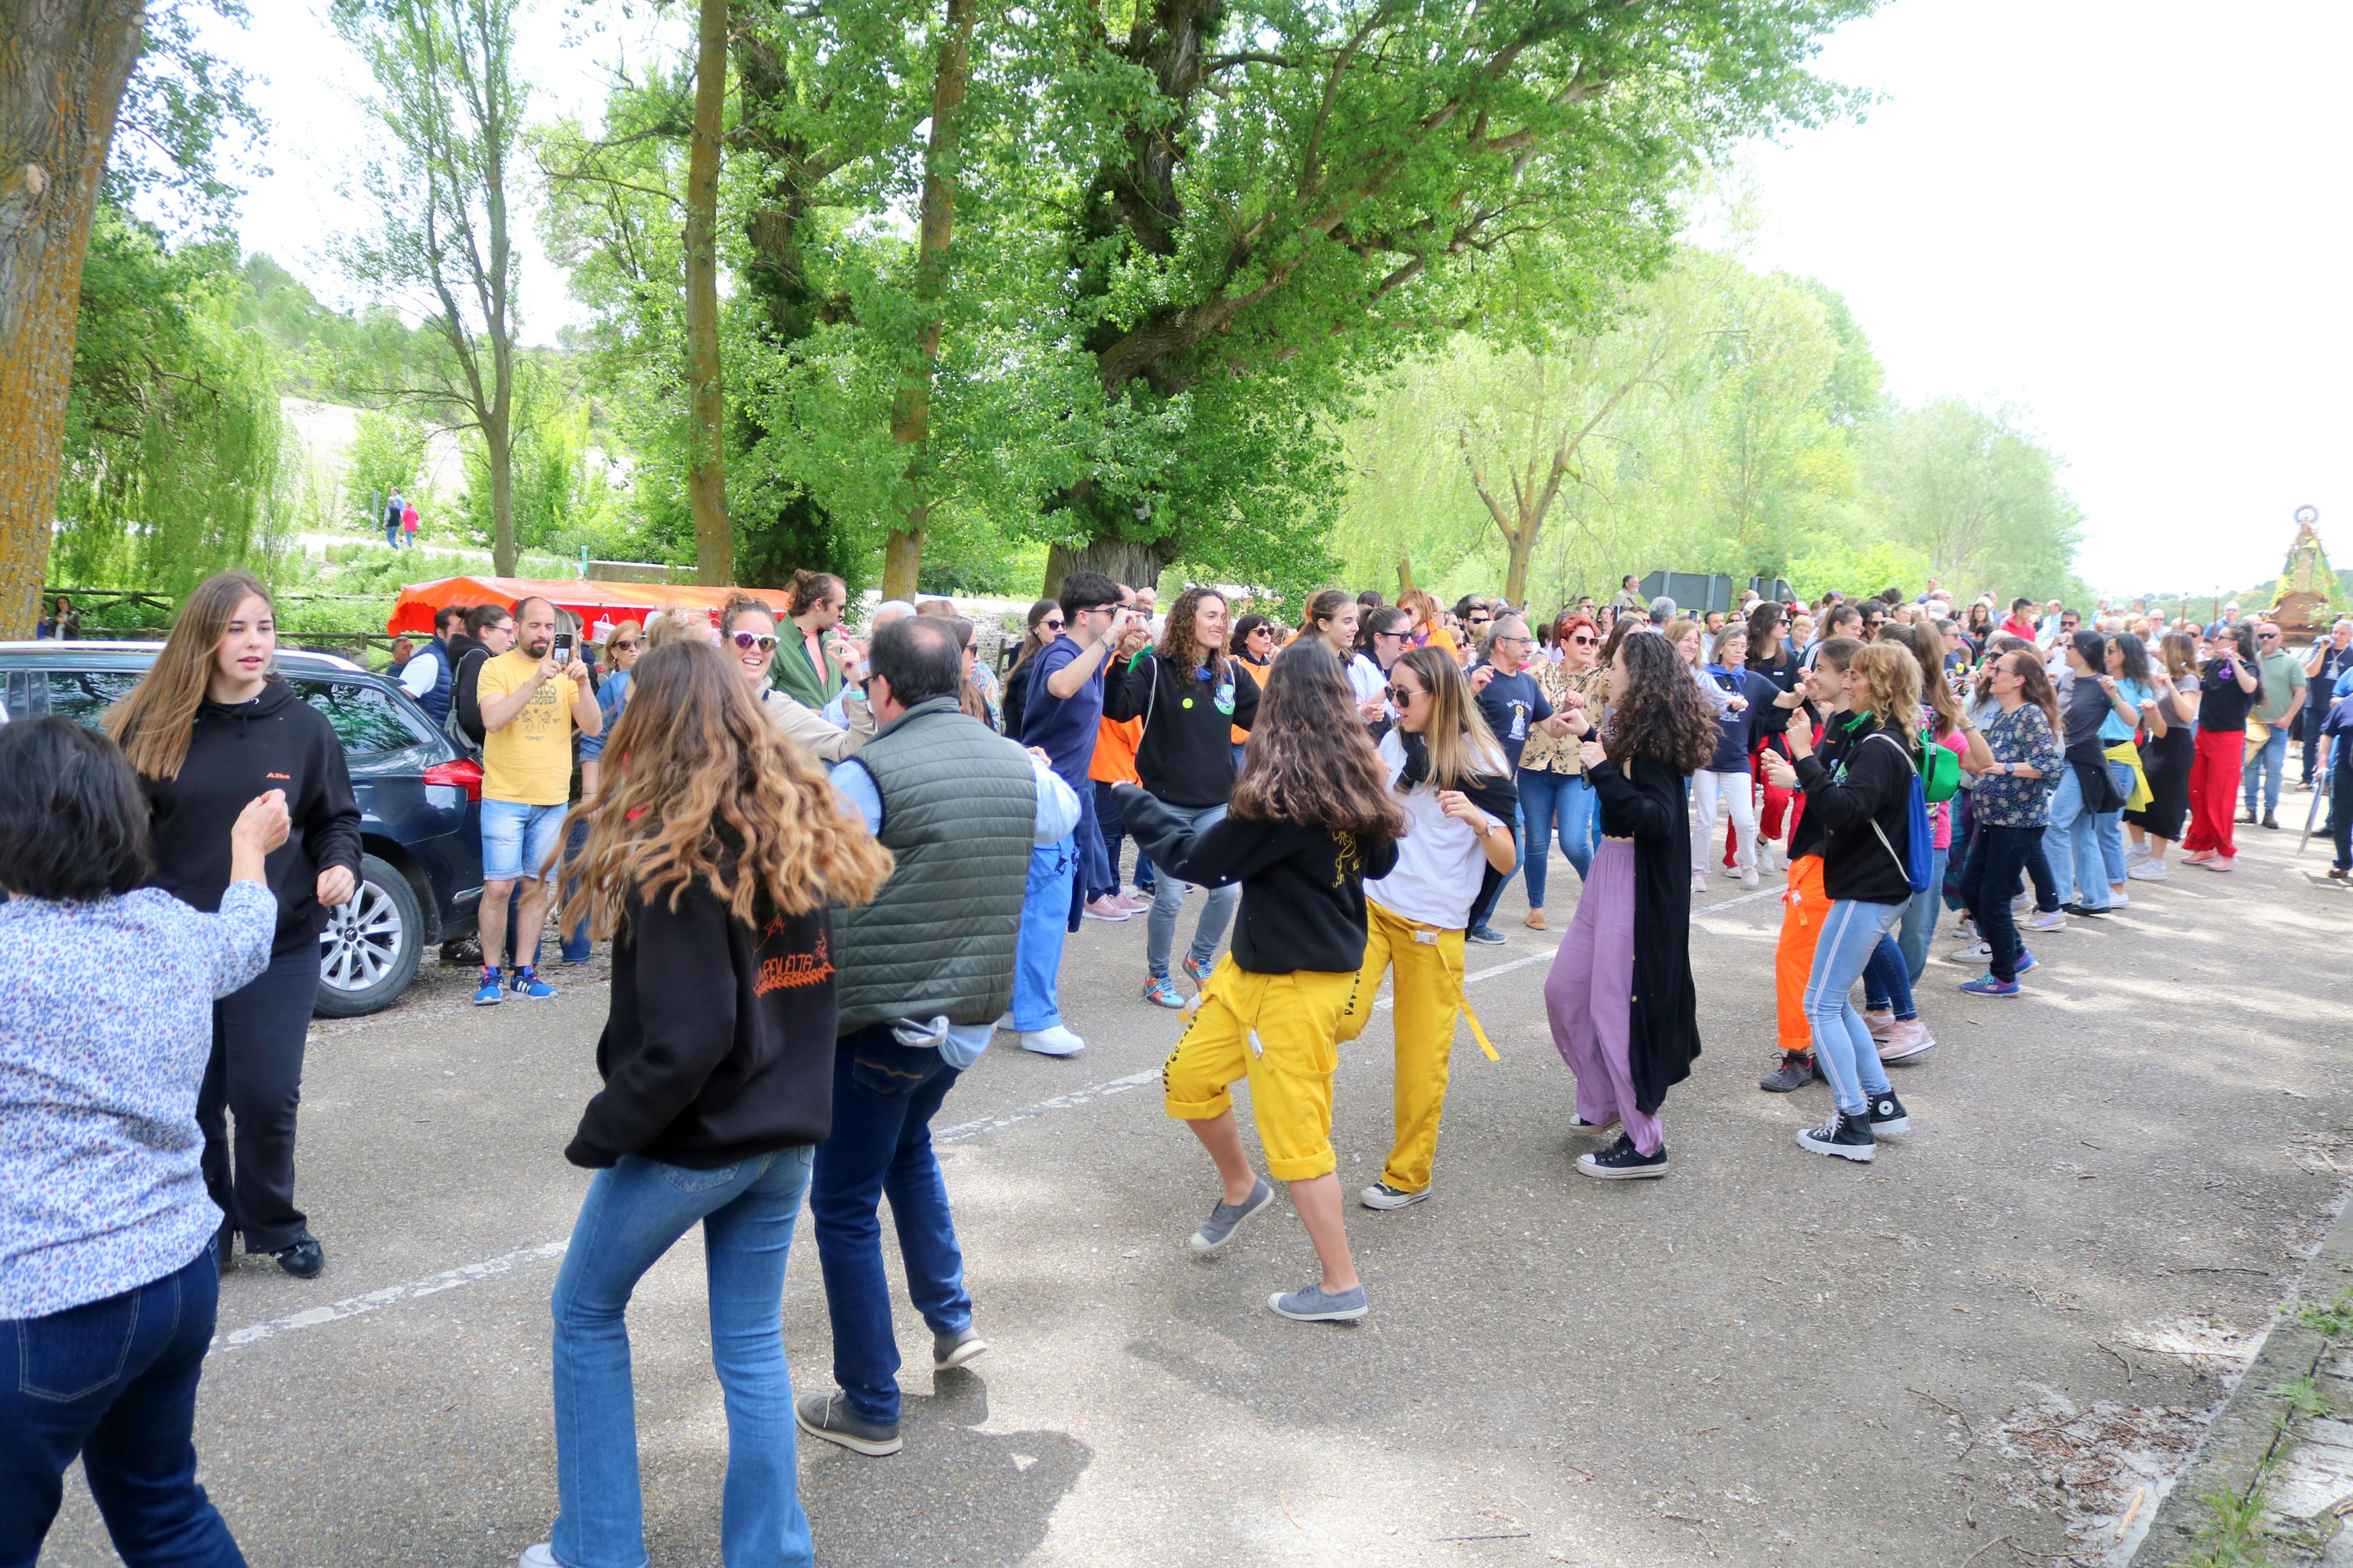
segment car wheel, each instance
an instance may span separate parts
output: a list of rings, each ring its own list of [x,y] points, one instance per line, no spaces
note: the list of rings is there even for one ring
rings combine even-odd
[[[328,922],[321,936],[322,984],[313,1008],[317,1015],[337,1018],[376,1013],[398,998],[409,985],[419,965],[426,931],[415,888],[396,868],[375,856],[364,856],[355,893],[343,905],[328,910]]]

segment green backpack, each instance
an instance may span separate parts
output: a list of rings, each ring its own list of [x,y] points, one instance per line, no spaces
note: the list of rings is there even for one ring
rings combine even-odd
[[[1921,780],[1925,800],[1931,805],[1947,802],[1959,793],[1961,772],[1958,757],[1947,747],[1937,742],[1931,725],[1923,727],[1920,735],[1922,763]]]

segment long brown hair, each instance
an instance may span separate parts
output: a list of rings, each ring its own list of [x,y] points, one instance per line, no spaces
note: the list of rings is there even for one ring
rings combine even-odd
[[[1916,622],[1894,627],[1894,636],[1891,637],[1889,627],[1882,628],[1881,642],[1899,642],[1911,652],[1919,667],[1922,700],[1933,712],[1934,733],[1939,741],[1956,732],[1963,717],[1959,702],[1943,671],[1944,634],[1932,624]]]
[[[1868,699],[1867,706],[1875,726],[1908,739],[1918,727],[1921,672],[1917,657],[1908,644],[1899,646],[1891,640],[1866,644],[1856,652],[1848,666],[1849,673],[1861,676]]]
[[[846,813],[824,770],[765,719],[730,661],[708,645],[688,641],[642,654],[633,671],[630,696],[607,740],[599,796],[571,809],[562,839],[577,821],[588,824],[586,843],[573,868],[563,918],[567,929],[588,918],[601,934],[619,929],[631,893],[649,903],[666,892],[673,910],[690,886],[706,885],[741,922],[753,923],[761,899],[777,913],[803,914],[829,903],[869,902],[894,868],[893,858]]]
[[[1324,636],[1318,622],[1336,616],[1345,606],[1356,604],[1356,598],[1344,589],[1331,588],[1317,592],[1307,601],[1297,634],[1301,637]]]
[[[1610,703],[1603,738],[1608,756],[1621,764],[1632,757],[1662,763],[1686,775],[1704,768],[1714,756],[1721,731],[1688,665],[1666,637],[1649,634],[1626,637],[1617,651],[1626,674],[1621,692],[1613,670]]]
[[[846,586],[840,578],[830,574],[797,569],[793,573],[786,588],[787,602],[784,618],[794,617],[823,604],[827,598],[839,591],[847,598]]]
[[[640,623],[633,618],[620,622],[613,626],[600,652],[599,668],[604,673],[610,674],[619,669],[615,643],[621,637],[634,634],[639,654],[644,652],[645,634]]]
[[[2167,675],[2178,683],[2186,677],[2195,681],[2199,675],[2195,638],[2187,632],[2174,631],[2164,634],[2160,646]]]
[[[1041,651],[1043,645],[1038,636],[1039,628],[1046,615],[1060,609],[1059,601],[1051,599],[1041,599],[1034,603],[1027,614],[1025,632],[1014,667],[1018,668]]]
[[[959,707],[965,714],[993,729],[995,725],[984,697],[971,678],[959,669],[958,684]],[[971,619],[954,614],[934,615],[925,610],[919,617],[936,621],[956,642],[960,655],[975,647],[976,625]],[[925,603],[944,605],[948,601],[934,600]]]
[[[261,597],[274,620],[274,602],[263,583],[248,573],[233,569],[207,578],[187,597],[151,668],[132,689],[106,711],[100,722],[138,773],[157,780],[176,780],[185,761],[196,712],[206,697],[217,652],[237,607],[249,595]],[[267,679],[279,679],[274,662]]]
[[[1509,769],[1505,756],[1473,700],[1466,677],[1445,649],[1427,647],[1408,651],[1394,666],[1414,671],[1432,703],[1430,720],[1422,735],[1428,757],[1427,784],[1433,789],[1461,790],[1474,786],[1482,779],[1503,776]]]
[[[1242,820],[1286,822],[1343,833],[1396,839],[1405,832],[1404,814],[1387,788],[1387,768],[1370,740],[1338,659],[1320,638],[1303,636],[1284,648],[1272,661],[1245,752],[1244,768],[1230,797],[1229,815]]]
[[[2008,649],[2000,658],[2017,657],[2021,660],[2016,670],[2021,680],[2021,696],[2026,702],[2042,709],[2054,734],[2063,738],[2064,731],[2061,722],[2056,691],[2036,651],[2030,647]]]
[[[1213,653],[1200,645],[1196,637],[1196,625],[1200,605],[1205,599],[1215,598],[1225,605],[1224,595],[1210,588],[1190,587],[1182,592],[1167,612],[1163,637],[1156,651],[1160,658],[1189,679],[1192,671],[1206,665],[1216,678],[1222,679],[1226,675],[1224,649]]]

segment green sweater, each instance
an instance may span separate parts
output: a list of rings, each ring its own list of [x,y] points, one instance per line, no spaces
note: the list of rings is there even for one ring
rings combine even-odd
[[[822,710],[844,685],[839,671],[828,659],[811,664],[802,632],[797,624],[787,619],[778,626],[779,642],[772,662],[772,684],[812,710]]]

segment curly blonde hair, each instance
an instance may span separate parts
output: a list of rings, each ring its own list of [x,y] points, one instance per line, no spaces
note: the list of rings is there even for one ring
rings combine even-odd
[[[803,914],[828,904],[856,905],[870,901],[895,867],[893,858],[845,811],[824,770],[769,722],[728,660],[705,642],[681,642],[645,652],[633,669],[629,699],[607,739],[600,797],[573,807],[559,843],[580,820],[588,824],[585,847],[567,872],[563,920],[567,928],[586,918],[599,935],[619,931],[632,893],[649,903],[667,893],[673,910],[690,886],[707,885],[746,924],[762,905],[782,914]]]

